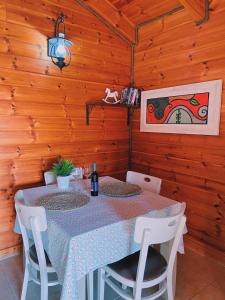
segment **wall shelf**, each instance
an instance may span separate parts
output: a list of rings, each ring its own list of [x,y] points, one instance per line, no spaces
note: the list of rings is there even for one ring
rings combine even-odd
[[[131,123],[131,117],[133,109],[141,108],[139,107],[141,106],[136,106],[123,104],[117,103],[119,104],[108,104],[103,101],[99,101],[91,100],[86,102],[86,124],[88,127],[89,123],[89,117],[93,108],[97,106],[106,107],[114,108],[115,107],[127,108],[128,112],[127,113],[127,125],[129,126]]]

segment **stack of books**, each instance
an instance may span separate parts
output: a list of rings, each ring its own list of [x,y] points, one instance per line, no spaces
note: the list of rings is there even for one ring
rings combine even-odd
[[[141,93],[139,89],[132,87],[127,87],[129,88],[124,88],[122,91],[121,99],[121,103],[124,104],[132,106],[139,106],[140,104],[140,99]]]

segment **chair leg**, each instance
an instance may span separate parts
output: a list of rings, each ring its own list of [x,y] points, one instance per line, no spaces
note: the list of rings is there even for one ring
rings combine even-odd
[[[174,300],[173,289],[172,278],[168,277],[167,280],[167,292],[168,300]]]
[[[27,290],[29,279],[29,269],[28,271],[29,265],[27,264],[25,265],[24,276],[22,290],[21,296],[21,300],[25,300],[26,298]]]
[[[91,273],[88,273],[87,278],[87,286],[88,300],[93,300],[93,272],[89,272]]]
[[[105,273],[105,271],[101,268],[99,269],[98,270],[98,300],[104,300],[104,296],[105,284],[105,279],[104,281],[103,277]]]
[[[133,294],[134,300],[141,300],[142,289],[138,289],[138,290],[135,288],[134,287]]]
[[[41,274],[41,300],[48,300],[48,280],[47,276],[42,276]]]

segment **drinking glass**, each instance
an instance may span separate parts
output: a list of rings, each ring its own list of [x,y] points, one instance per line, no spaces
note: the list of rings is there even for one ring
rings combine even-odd
[[[82,168],[80,167],[75,167],[72,172],[72,174],[71,174],[75,181],[80,180],[78,179],[82,179],[82,174],[83,176],[82,172]]]
[[[83,175],[84,179],[86,179],[90,178],[91,172],[91,166],[88,164],[84,166],[83,169]]]

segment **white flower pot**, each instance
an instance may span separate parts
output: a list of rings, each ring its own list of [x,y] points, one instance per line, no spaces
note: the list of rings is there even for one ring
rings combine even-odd
[[[69,188],[70,176],[57,176],[57,180],[58,188],[61,190],[67,190]]]

